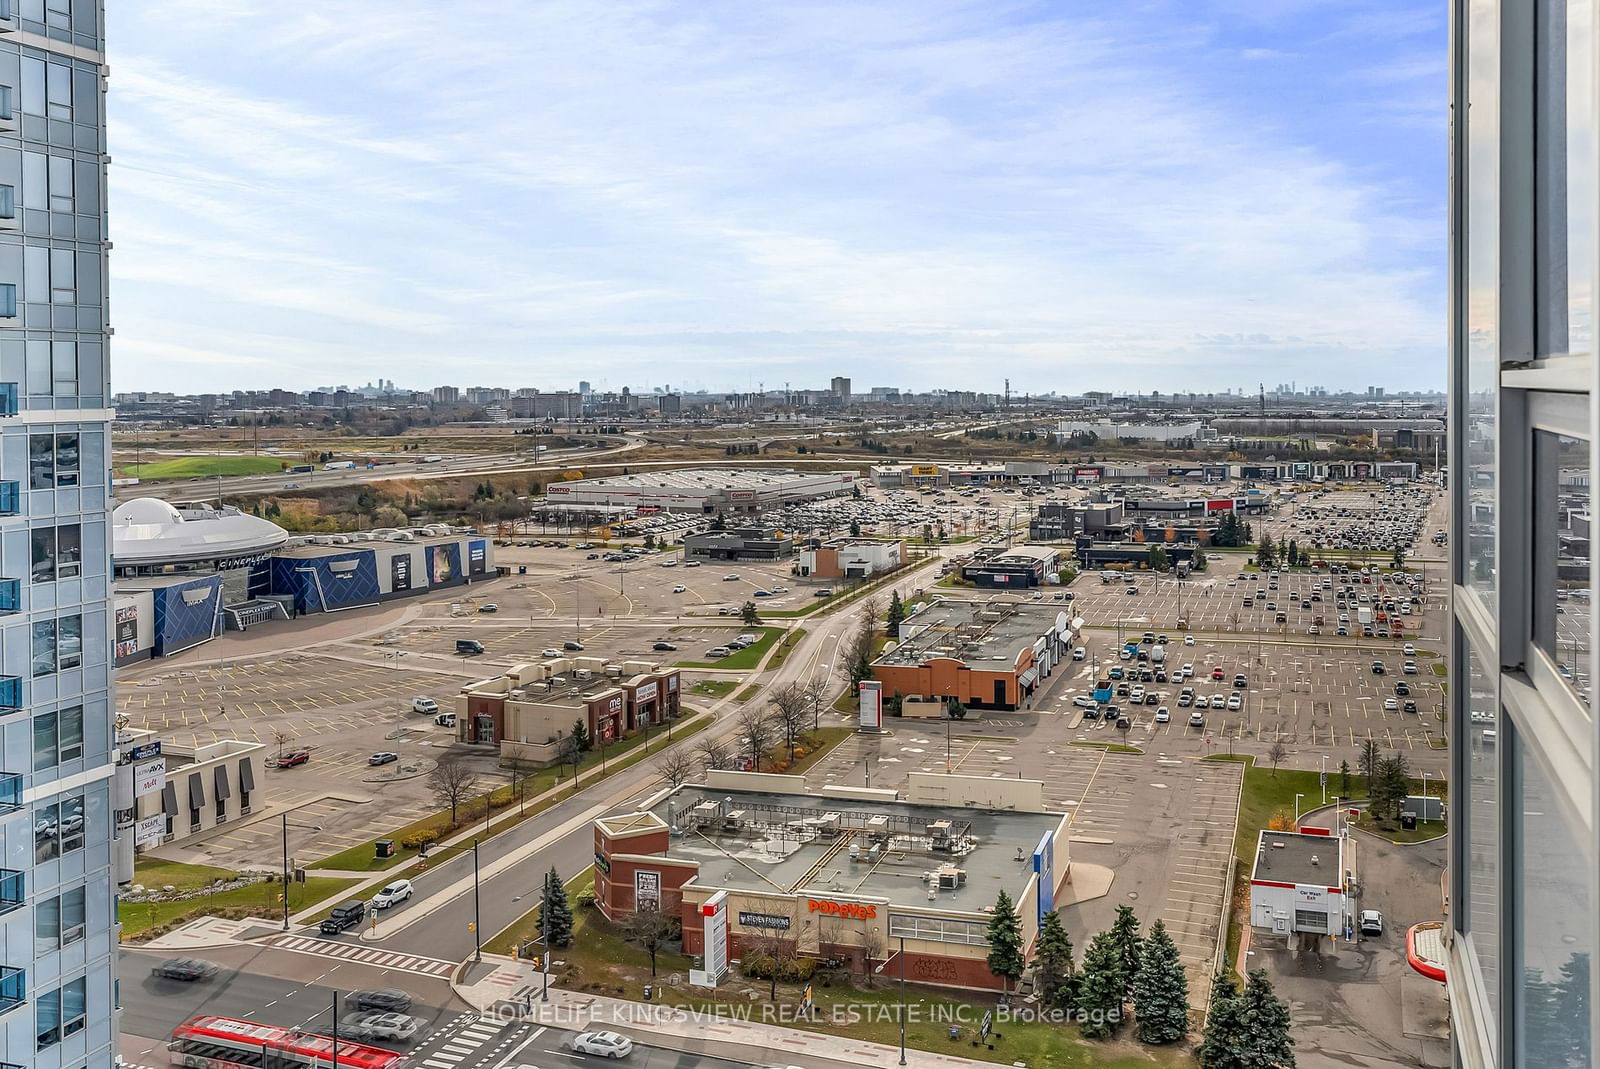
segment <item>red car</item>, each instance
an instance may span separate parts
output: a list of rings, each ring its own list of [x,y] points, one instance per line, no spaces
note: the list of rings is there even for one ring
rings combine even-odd
[[[310,753],[306,750],[296,750],[282,754],[278,760],[277,764],[279,768],[292,767],[305,764],[309,761]]]
[[[1224,672],[1222,666],[1217,666],[1212,670],[1211,678],[1216,681],[1221,681],[1224,677]]]

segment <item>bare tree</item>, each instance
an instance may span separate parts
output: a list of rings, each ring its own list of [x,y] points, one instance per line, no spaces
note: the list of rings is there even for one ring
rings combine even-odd
[[[449,806],[452,824],[456,823],[459,805],[471,797],[476,786],[476,775],[460,761],[440,761],[428,775],[426,785],[440,806]]]
[[[740,922],[754,934],[750,942],[759,959],[763,959],[770,968],[769,1000],[775,1001],[777,977],[798,954],[797,935],[793,907],[776,906],[772,909],[745,915]]]
[[[1266,755],[1271,762],[1274,776],[1280,763],[1287,755],[1287,748],[1281,740],[1275,740],[1269,748]]]
[[[570,764],[573,768],[575,786],[578,781],[579,771],[583,753],[582,740],[574,735],[568,734],[560,737],[557,743],[557,758],[558,764]]]
[[[752,770],[759,772],[762,757],[770,747],[776,735],[774,720],[765,708],[747,706],[739,711],[736,722],[739,728],[742,751],[750,756]]]
[[[696,763],[692,754],[681,746],[675,749],[669,749],[661,753],[656,761],[656,768],[659,780],[664,784],[674,790],[684,785],[695,773]]]
[[[862,970],[864,985],[870,988],[874,977],[874,962],[885,960],[886,945],[884,937],[881,930],[875,927],[861,928]]]
[[[657,976],[657,956],[660,948],[680,937],[680,922],[677,916],[657,906],[635,911],[627,916],[623,926],[623,933],[627,941],[641,948],[649,955],[652,979]]]
[[[789,752],[789,762],[793,764],[797,740],[804,729],[805,720],[811,711],[802,690],[794,684],[788,684],[776,692],[769,700],[777,725],[781,730]]]
[[[704,770],[711,771],[729,768],[733,763],[733,755],[726,741],[720,738],[704,737],[699,742],[696,749]]]
[[[829,687],[826,678],[819,676],[813,676],[801,689],[807,703],[812,713],[814,730],[820,728],[820,712],[827,695]]]

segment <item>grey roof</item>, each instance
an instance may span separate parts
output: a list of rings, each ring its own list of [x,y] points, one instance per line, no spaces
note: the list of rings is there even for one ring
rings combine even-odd
[[[1012,668],[1023,651],[1031,647],[1063,618],[1070,619],[1059,604],[1017,602],[1001,597],[979,602],[939,599],[907,619],[901,628],[901,639],[895,647],[881,656],[876,663],[891,665],[916,665],[936,657],[951,657],[976,667],[1004,670]]]
[[[1341,840],[1332,836],[1265,830],[1260,833],[1258,853],[1252,876],[1253,880],[1331,887],[1341,886],[1342,880],[1340,854]]]

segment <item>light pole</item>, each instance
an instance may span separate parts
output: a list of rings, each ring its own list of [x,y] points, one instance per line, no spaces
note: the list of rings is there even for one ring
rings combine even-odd
[[[905,943],[903,935],[899,939],[900,979],[900,1056],[899,1065],[906,1066],[906,1018],[907,1014],[906,991],[905,958]]]
[[[474,916],[473,931],[475,942],[475,950],[474,961],[481,961],[481,923],[479,867],[479,840],[473,839],[473,865],[474,881],[473,894]]]
[[[1322,766],[1320,776],[1320,783],[1322,794],[1322,804],[1326,805],[1327,801],[1326,782],[1327,784],[1327,765],[1328,755],[1325,753],[1321,755]]]
[[[542,968],[543,976],[543,983],[542,1002],[549,1003],[549,961],[551,953],[548,925],[548,911],[547,904],[541,904],[541,931],[543,942]]]
[[[1295,804],[1294,808],[1295,814],[1295,830],[1298,830],[1298,824],[1300,812],[1300,800],[1304,795],[1300,793],[1296,793],[1295,798]]]

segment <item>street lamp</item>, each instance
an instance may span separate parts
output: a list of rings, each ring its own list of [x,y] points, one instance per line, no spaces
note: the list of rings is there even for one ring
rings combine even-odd
[[[479,840],[473,839],[473,875],[474,879],[473,894],[474,915],[473,930],[475,941],[475,950],[474,961],[481,961],[481,922],[479,864]]]
[[[1295,798],[1294,813],[1295,811],[1295,830],[1298,831],[1298,824],[1300,813],[1300,800],[1304,795],[1300,793],[1296,793]]]
[[[905,962],[905,943],[904,936],[899,937],[900,991],[900,1056],[899,1065],[906,1066],[906,1020],[907,1012]]]
[[[290,860],[288,852],[288,832],[290,825],[287,812],[282,815],[282,855],[283,859],[282,880],[283,917],[282,930],[288,931],[290,923],[290,903],[289,899],[290,877]],[[294,827],[302,830],[321,831],[321,825],[307,825],[295,824]]]

